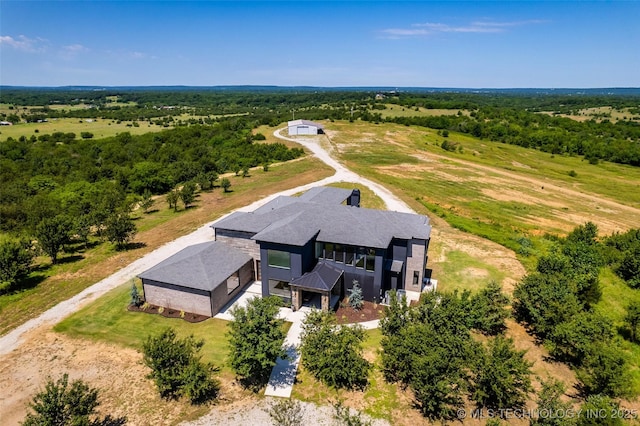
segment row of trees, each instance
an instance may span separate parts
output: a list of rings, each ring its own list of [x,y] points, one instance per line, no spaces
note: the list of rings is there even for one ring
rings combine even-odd
[[[598,277],[603,261],[601,254],[603,246],[596,240],[597,228],[591,222],[578,227],[565,238],[559,239],[556,247],[550,254],[539,259],[536,271],[526,276],[516,287],[514,294],[514,312],[517,319],[525,324],[536,337],[547,344],[553,356],[575,367],[584,393],[588,395],[600,394],[612,397],[627,396],[630,391],[627,360],[620,346],[619,337],[610,319],[594,310],[593,305],[602,297]]]

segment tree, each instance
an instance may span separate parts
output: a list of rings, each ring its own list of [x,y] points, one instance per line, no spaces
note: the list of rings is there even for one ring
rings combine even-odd
[[[212,376],[220,370],[210,363],[201,362],[200,350],[204,344],[204,340],[197,340],[191,335],[183,339],[178,338],[175,331],[171,328],[167,328],[157,336],[149,335],[143,345],[143,360],[146,366],[150,368],[152,372],[147,376],[155,381],[162,398],[176,398],[180,396],[185,396],[193,403],[201,403],[216,397],[220,386],[217,380]]]
[[[587,397],[585,402],[580,408],[580,414],[578,418],[578,426],[623,426],[625,423],[620,414],[620,405],[608,396],[600,395],[592,395]]]
[[[130,304],[137,307],[141,305],[142,301],[137,287],[135,283],[132,283],[130,294],[131,298],[130,300]]]
[[[271,403],[267,411],[274,424],[280,426],[299,426],[303,425],[304,419],[304,410],[299,401],[291,399],[278,399],[278,401]]]
[[[58,426],[84,426],[104,424],[121,425],[126,424],[126,418],[120,418],[114,419],[108,416],[103,420],[99,420],[95,410],[99,406],[98,396],[99,390],[91,387],[81,380],[74,380],[70,386],[66,372],[61,378],[54,382],[51,378],[48,379],[44,390],[37,393],[29,404],[30,411],[21,425],[26,426],[41,426],[45,425]]]
[[[501,332],[506,328],[505,321],[509,316],[509,312],[506,308],[509,302],[509,298],[503,293],[500,285],[496,282],[492,281],[478,293],[471,297],[471,303],[472,327],[482,333],[489,335],[495,335]]]
[[[139,203],[140,208],[142,208],[144,213],[148,213],[149,209],[152,207],[155,202],[155,201],[152,197],[152,193],[147,189],[146,189],[143,194],[141,199]]]
[[[179,197],[183,203],[186,210],[195,200],[195,195],[196,187],[193,182],[186,182],[183,186],[179,193]]]
[[[91,233],[92,220],[90,216],[85,214],[79,216],[74,220],[73,231],[86,248],[88,244],[89,240],[89,236]]]
[[[167,201],[169,205],[169,208],[173,208],[175,213],[175,210],[176,212],[178,207],[177,204],[179,199],[179,195],[178,190],[174,189],[167,193],[166,198]]]
[[[624,353],[620,350],[618,346],[609,342],[597,342],[591,345],[577,372],[577,377],[582,383],[583,392],[589,395],[600,394],[611,397],[621,397],[628,396],[631,388],[630,384],[629,367],[626,361]]]
[[[70,233],[72,228],[69,218],[59,215],[52,218],[46,218],[41,221],[36,228],[36,237],[40,246],[45,253],[50,257],[53,264],[57,262],[58,253],[61,249],[69,240]]]
[[[105,224],[105,235],[109,241],[115,244],[118,251],[125,248],[127,243],[133,238],[137,231],[134,223],[127,213],[120,212],[112,215],[108,218]]]
[[[557,325],[549,337],[551,345],[551,354],[560,360],[571,363],[574,365],[579,365],[593,348],[595,343],[599,343],[610,344],[615,334],[613,324],[609,318],[601,314],[593,312],[582,312],[577,314],[570,320]]]
[[[515,349],[512,339],[500,335],[488,343],[488,348],[480,357],[474,368],[474,376],[472,382],[472,398],[479,406],[494,409],[505,409],[520,408],[526,400],[527,394],[531,391],[530,370],[531,364],[523,358],[526,351],[519,351]]]
[[[90,139],[94,137],[94,134],[90,132],[81,132],[81,138],[84,139]]]
[[[357,280],[353,280],[353,287],[349,291],[349,296],[348,300],[351,307],[356,310],[360,310],[364,304],[362,290]]]
[[[624,319],[626,325],[629,327],[631,340],[634,342],[638,342],[638,328],[640,325],[640,301],[634,301],[629,304],[627,308],[627,312]]]
[[[231,188],[231,183],[229,179],[227,178],[223,178],[221,181],[220,185],[223,189],[225,193],[229,192],[230,186]]]
[[[283,320],[278,317],[281,300],[277,297],[273,296],[268,298],[255,297],[249,300],[246,307],[238,306],[230,310],[234,320],[229,324],[228,334],[230,349],[230,361],[232,369],[239,377],[244,386],[257,390],[266,383],[273,367],[276,363],[277,358],[285,356],[285,352],[282,347],[285,336],[283,328]]]
[[[367,360],[362,357],[362,344],[365,338],[364,330],[360,325],[350,326],[340,326],[335,323],[335,314],[319,311],[313,311],[307,315],[303,323],[300,350],[303,365],[316,379],[333,388],[361,389],[366,386],[371,365]]]
[[[576,423],[576,419],[568,415],[572,407],[571,402],[564,402],[560,399],[565,391],[564,384],[560,381],[553,379],[541,381],[541,389],[538,394],[537,403],[537,407],[538,417],[531,419],[530,426],[574,426]]]
[[[8,239],[0,241],[0,283],[12,287],[25,277],[31,272],[31,267],[34,256],[33,250],[31,249],[30,244],[27,240],[16,241]]]

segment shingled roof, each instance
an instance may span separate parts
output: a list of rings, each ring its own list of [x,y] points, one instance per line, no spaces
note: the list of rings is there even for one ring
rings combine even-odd
[[[293,286],[308,290],[327,291],[331,291],[343,273],[343,270],[330,265],[322,261],[319,261],[312,271],[305,274],[291,281],[291,286]]]
[[[317,191],[306,197],[279,197],[250,213],[238,212],[212,225],[215,228],[253,233],[253,240],[298,246],[302,246],[314,237],[319,241],[375,248],[387,248],[393,238],[406,239],[428,239],[430,235],[429,219],[425,216],[405,213],[359,208],[335,203],[346,193],[338,188],[325,188],[321,191]],[[334,190],[340,193],[329,194]]]
[[[147,279],[189,288],[212,291],[224,282],[230,276],[252,259],[250,256],[223,243],[212,241],[189,246],[168,258],[146,271],[138,275],[141,279]]]

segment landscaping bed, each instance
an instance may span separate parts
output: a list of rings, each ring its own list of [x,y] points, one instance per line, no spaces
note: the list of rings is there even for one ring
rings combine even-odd
[[[158,314],[163,316],[167,318],[179,318],[191,323],[197,323],[203,321],[211,317],[203,315],[181,311],[173,309],[163,308],[155,305],[147,304],[137,306],[130,304],[127,309],[133,312],[142,312],[152,314]]]
[[[357,310],[353,309],[349,304],[346,298],[340,303],[336,313],[337,321],[339,324],[343,324],[363,322],[382,319],[384,310],[384,305],[371,303],[373,302],[364,301],[361,309]]]

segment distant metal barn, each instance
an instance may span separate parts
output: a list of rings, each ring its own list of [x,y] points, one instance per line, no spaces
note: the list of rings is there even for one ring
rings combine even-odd
[[[324,133],[324,129],[321,124],[306,120],[296,120],[288,122],[288,131],[289,135],[315,135]]]

